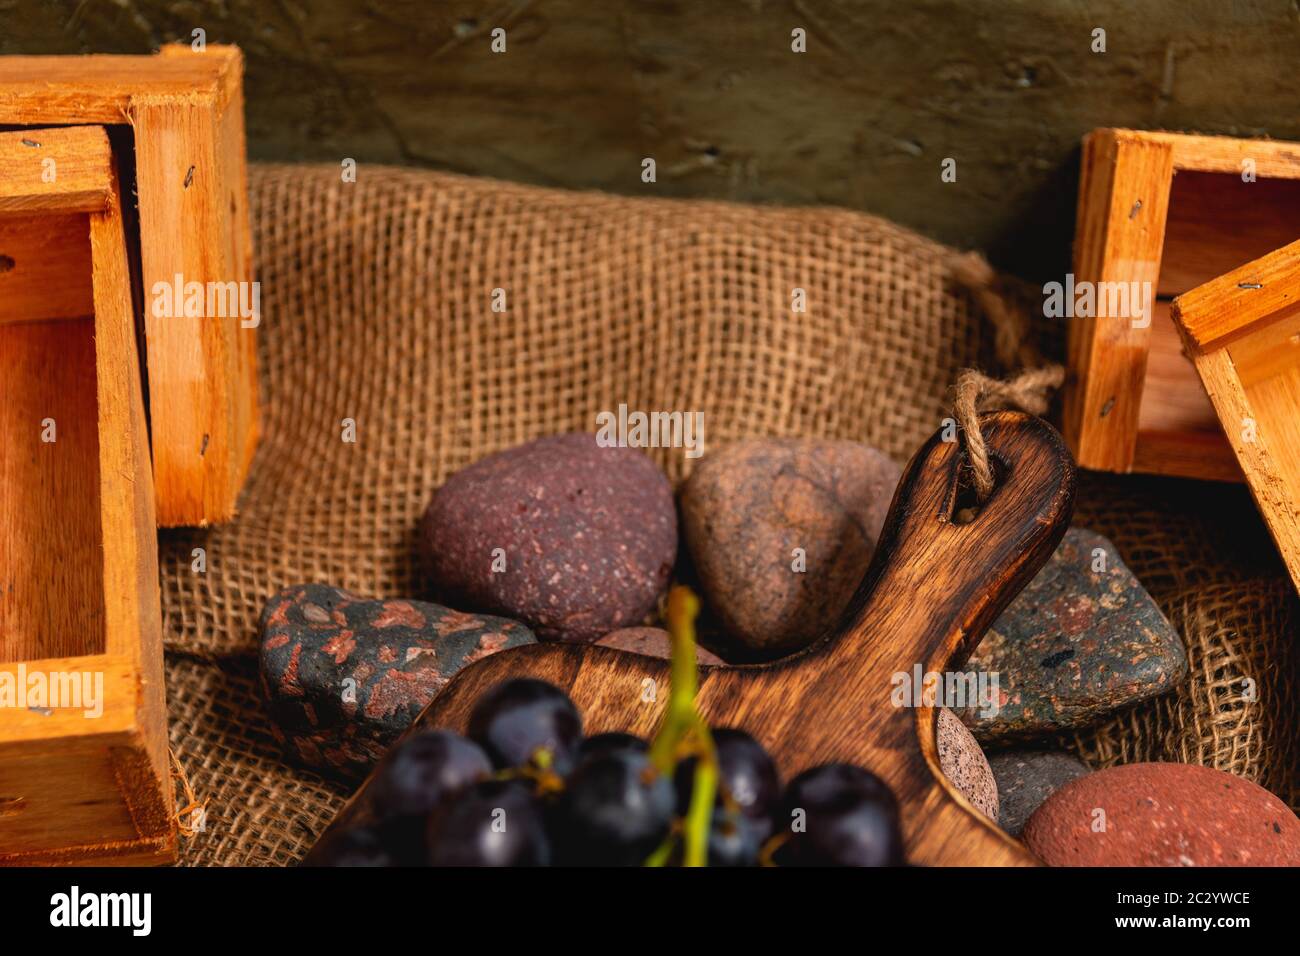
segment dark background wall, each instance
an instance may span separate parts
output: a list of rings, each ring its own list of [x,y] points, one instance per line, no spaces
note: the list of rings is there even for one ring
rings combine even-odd
[[[1296,0],[1001,0],[423,0],[0,0],[0,53],[146,52],[202,26],[209,42],[235,42],[246,51],[249,146],[252,157],[417,164],[555,186],[801,204],[835,204],[879,213],[958,246],[984,248],[1000,264],[1032,278],[1063,271],[1068,261],[1080,136],[1094,126],[1115,125],[1300,139],[1300,6]],[[658,183],[642,185],[639,162],[649,155],[658,163]],[[499,25],[507,30],[507,53],[492,54],[489,33]],[[808,53],[791,53],[791,29],[806,29]],[[957,159],[957,182],[939,181],[944,157]],[[1093,29],[1106,30],[1106,53],[1091,52]]]

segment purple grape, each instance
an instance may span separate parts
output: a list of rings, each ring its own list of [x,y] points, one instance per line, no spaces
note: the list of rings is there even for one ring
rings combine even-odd
[[[444,801],[492,773],[491,763],[480,747],[471,741],[450,732],[438,730],[422,732],[404,739],[385,759],[367,791],[367,798],[376,815],[382,818],[423,817]]]
[[[723,728],[712,731],[718,766],[718,784],[717,805],[724,805],[723,794],[727,794],[743,814],[758,825],[761,839],[765,839],[771,829],[770,820],[780,796],[779,776],[774,762],[762,746],[750,734],[738,729]],[[678,814],[686,814],[693,789],[696,759],[690,758],[679,763],[674,779],[676,789]]]
[[[897,800],[886,784],[868,771],[846,764],[829,764],[805,771],[789,783],[783,803],[783,818],[777,822],[778,832],[788,832],[788,838],[776,851],[775,862],[788,866],[893,866],[903,864],[903,847]]]
[[[772,825],[770,819],[765,818],[756,820],[741,813],[717,807],[713,814],[707,849],[707,862],[710,867],[737,867],[757,865],[763,842]]]
[[[550,768],[563,777],[572,769],[582,736],[581,716],[565,693],[547,682],[528,678],[516,678],[498,685],[480,698],[470,716],[468,735],[487,752],[496,767],[502,769],[520,767],[536,762],[541,750],[549,754]]]
[[[630,749],[622,749],[594,756],[584,761],[568,779],[564,792],[559,795],[551,817],[551,833],[555,843],[557,860],[563,865],[594,866],[638,866],[666,839],[673,818],[674,796],[670,781],[659,773],[646,755]]]
[[[431,816],[427,836],[429,866],[508,867],[547,866],[551,859],[550,846],[545,829],[543,810],[524,781],[516,780],[487,780],[476,784]]]
[[[577,759],[579,764],[590,757],[622,750],[628,750],[639,753],[646,753],[650,745],[644,740],[629,733],[617,732],[607,732],[587,737],[579,745]]]

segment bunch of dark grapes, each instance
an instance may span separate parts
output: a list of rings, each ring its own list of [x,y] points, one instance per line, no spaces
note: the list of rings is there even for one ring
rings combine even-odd
[[[776,766],[759,742],[739,729],[714,729],[707,751],[662,763],[646,741],[625,733],[606,733],[583,737],[581,716],[565,693],[544,681],[517,678],[496,687],[477,702],[469,723],[468,739],[443,730],[411,734],[386,757],[366,790],[352,826],[331,829],[307,858],[308,866],[624,866],[682,863],[694,813],[704,823],[693,832],[705,835],[708,865],[867,866],[897,865],[904,862],[897,804],[889,788],[867,770],[834,763],[803,772],[782,789]],[[702,759],[716,772],[713,806],[693,807]]]

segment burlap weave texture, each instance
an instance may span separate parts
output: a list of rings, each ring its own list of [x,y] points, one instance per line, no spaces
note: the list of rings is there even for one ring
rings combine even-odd
[[[236,521],[218,528],[164,533],[161,554],[172,744],[199,797],[208,799],[206,829],[183,843],[183,862],[201,864],[284,864],[298,859],[341,804],[346,788],[280,762],[253,680],[257,617],[268,594],[290,584],[323,580],[371,596],[421,595],[425,590],[413,553],[414,528],[430,494],[449,474],[484,455],[540,435],[594,427],[595,413],[619,406],[704,412],[706,449],[749,435],[792,435],[865,439],[903,462],[947,413],[950,386],[961,367],[990,365],[990,334],[970,295],[949,278],[954,251],[872,216],[834,209],[779,209],[569,193],[430,172],[364,167],[356,183],[342,183],[337,166],[253,166],[249,172],[258,278],[262,282],[263,320],[259,335],[264,435]],[[1189,687],[1072,741],[1091,760],[1180,759],[1220,766],[1259,780],[1295,803],[1295,659],[1290,653],[1297,623],[1270,544],[1241,488],[1092,476],[1081,485],[1078,522],[1108,534],[1186,637],[1194,665]],[[1262,688],[1258,702],[1244,710],[1231,700],[1225,661],[1248,663]],[[691,462],[666,449],[651,454],[677,482]],[[206,548],[207,572],[192,570],[192,548]],[[807,312],[791,311],[796,288],[806,296]],[[355,423],[356,443],[342,441],[346,419]],[[503,290],[505,312],[493,312],[494,290]]]

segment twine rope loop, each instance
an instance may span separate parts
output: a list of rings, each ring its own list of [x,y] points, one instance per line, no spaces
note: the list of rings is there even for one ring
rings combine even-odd
[[[1063,384],[1065,373],[1063,365],[1045,362],[1032,341],[1028,310],[1016,306],[1010,297],[998,292],[998,275],[980,254],[972,252],[958,257],[953,264],[952,275],[957,282],[969,290],[993,327],[995,355],[1004,369],[1021,368],[1019,372],[1004,379],[995,378],[974,369],[964,369],[959,373],[954,389],[953,411],[968,460],[977,501],[982,505],[992,493],[996,481],[987,445],[979,424],[980,412],[1014,409],[1042,416],[1049,408],[1051,394]]]

